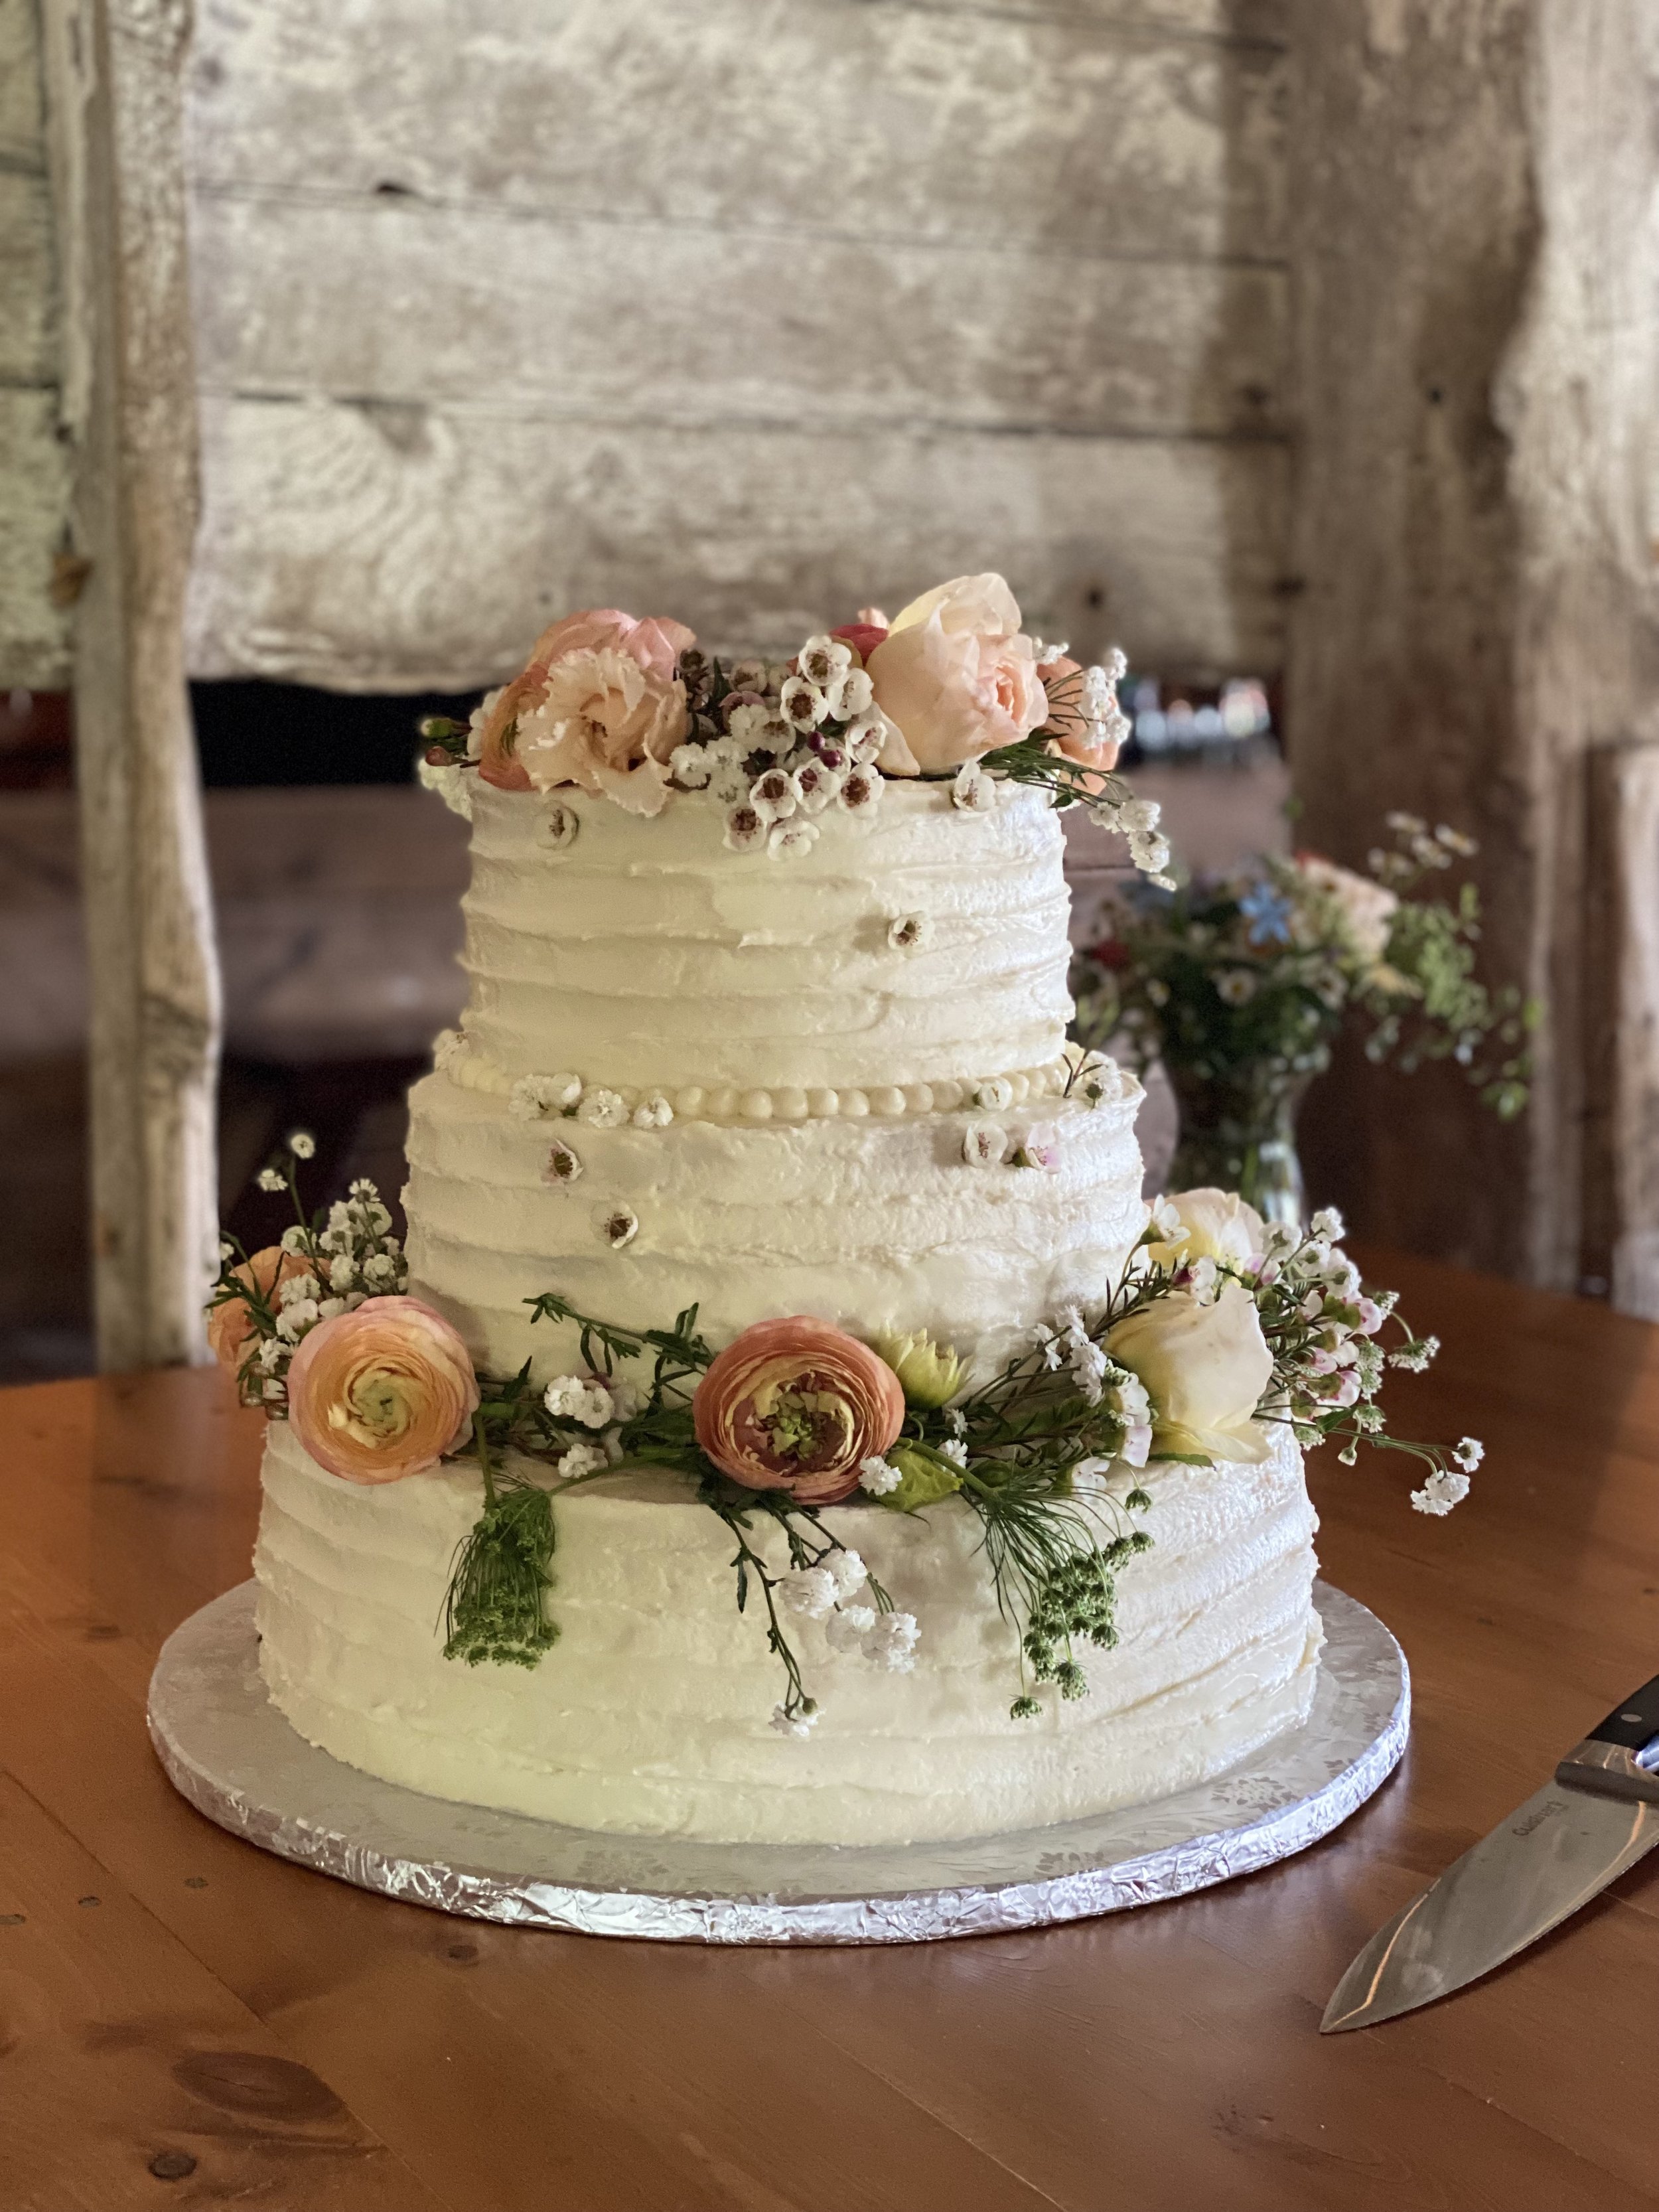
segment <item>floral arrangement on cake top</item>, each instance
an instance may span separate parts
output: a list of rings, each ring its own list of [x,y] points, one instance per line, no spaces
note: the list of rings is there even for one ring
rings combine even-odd
[[[1123,656],[1089,667],[1024,630],[1018,602],[1000,574],[957,578],[915,599],[893,618],[866,608],[856,621],[810,638],[787,663],[750,658],[725,664],[704,653],[686,626],[665,617],[639,619],[616,609],[585,611],[560,619],[538,640],[524,672],[484,699],[466,726],[437,717],[426,722],[422,780],[469,812],[468,772],[503,790],[544,793],[575,787],[643,817],[659,814],[675,793],[702,793],[725,812],[725,842],[733,851],[785,857],[810,848],[827,810],[867,818],[878,805],[886,777],[946,780],[955,805],[972,812],[994,805],[999,780],[1042,786],[1059,805],[1079,801],[1128,842],[1135,864],[1161,881],[1170,857],[1155,803],[1136,799],[1112,772],[1128,725],[1116,699]]]
[[[296,1218],[278,1243],[250,1255],[226,1239],[209,1317],[211,1341],[247,1401],[289,1421],[311,1458],[340,1480],[368,1486],[422,1476],[447,1461],[475,1464],[483,1494],[479,1518],[453,1565],[442,1626],[448,1658],[535,1666],[558,1638],[549,1611],[556,1499],[629,1467],[679,1475],[731,1534],[737,1607],[760,1611],[785,1683],[773,1726],[804,1736],[818,1717],[792,1637],[793,1623],[822,1621],[830,1649],[901,1673],[913,1668],[922,1626],[879,1584],[829,1510],[975,1515],[983,1559],[1021,1655],[1011,1716],[1036,1717],[1046,1689],[1070,1699],[1088,1692],[1079,1648],[1114,1644],[1116,1576],[1156,1541],[1149,1466],[1261,1462],[1277,1427],[1307,1448],[1333,1441],[1347,1465],[1362,1443],[1412,1454],[1427,1470],[1413,1504],[1442,1516],[1466,1494],[1482,1447],[1468,1437],[1452,1449],[1389,1437],[1377,1396],[1389,1367],[1422,1370],[1438,1348],[1406,1327],[1391,1293],[1368,1291],[1340,1245],[1342,1222],[1328,1211],[1305,1230],[1271,1225],[1235,1195],[1203,1188],[1155,1203],[1121,1271],[1091,1307],[1060,1312],[993,1374],[923,1334],[862,1340],[811,1316],[761,1321],[716,1350],[689,1308],[663,1328],[618,1328],[550,1291],[532,1301],[532,1316],[576,1328],[580,1367],[549,1382],[480,1374],[449,1321],[405,1290],[404,1261],[377,1193],[365,1182],[331,1209],[307,1216],[299,1198],[298,1167],[312,1144],[299,1133],[261,1181],[293,1194]]]

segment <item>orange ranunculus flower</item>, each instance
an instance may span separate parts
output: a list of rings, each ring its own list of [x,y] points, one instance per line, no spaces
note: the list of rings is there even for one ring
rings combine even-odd
[[[288,1372],[289,1416],[302,1447],[325,1468],[345,1480],[368,1485],[392,1481],[428,1468],[464,1438],[480,1400],[471,1356],[452,1324],[424,1302],[406,1295],[373,1298],[320,1324],[300,1340]]]
[[[805,1316],[755,1324],[716,1357],[700,1382],[692,1405],[696,1438],[703,1451],[726,1474],[749,1488],[788,1490],[802,1504],[827,1504],[846,1498],[857,1487],[862,1461],[885,1453],[899,1435],[904,1419],[904,1394],[896,1375],[872,1350],[836,1328]]]
[[[679,655],[696,641],[690,629],[668,618],[635,618],[617,609],[585,611],[560,619],[538,638],[524,672],[501,689],[482,732],[479,772],[483,780],[505,789],[527,791],[573,784],[641,813],[659,812],[667,795],[666,761],[688,726],[685,693],[677,672]]]
[[[255,1334],[249,1308],[242,1300],[234,1298],[210,1310],[205,1329],[209,1345],[218,1363],[233,1373],[239,1371],[249,1340]],[[311,1261],[304,1255],[274,1246],[262,1249],[232,1271],[233,1277],[262,1296],[275,1307],[281,1285],[289,1279],[311,1271]]]

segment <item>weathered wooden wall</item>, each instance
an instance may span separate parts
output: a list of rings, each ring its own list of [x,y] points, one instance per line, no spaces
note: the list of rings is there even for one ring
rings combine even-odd
[[[1449,1070],[1347,1086],[1316,1102],[1312,1144],[1320,1172],[1370,1234],[1566,1286],[1608,1279],[1633,1302],[1633,1254],[1659,1249],[1659,1119],[1637,1009],[1654,1006],[1652,842],[1642,823],[1603,819],[1600,842],[1619,867],[1586,865],[1586,809],[1593,787],[1610,809],[1646,805],[1634,764],[1604,775],[1603,750],[1659,744],[1659,10],[1633,0],[1297,0],[1291,246],[1296,286],[1295,605],[1286,676],[1291,757],[1310,841],[1357,863],[1390,805],[1449,820],[1480,836],[1489,965],[1537,994],[1543,1011],[1533,1107],[1525,1121],[1500,1129]]]
[[[585,602],[672,609],[716,641],[783,644],[819,617],[995,559],[1009,569],[1036,622],[1089,644],[1109,634],[1164,665],[1273,669],[1280,653],[1285,457],[1284,77],[1279,0],[1014,0],[994,9],[941,0],[290,0],[261,7],[202,0],[190,91],[193,240],[206,503],[191,619],[191,665],[198,674],[262,673],[351,689],[470,685],[502,673],[550,612]]]
[[[37,0],[0,0],[0,687],[61,688],[69,681],[68,625],[61,579],[54,597],[54,568],[64,545],[70,492],[68,458],[58,436],[60,367],[58,307],[44,123]]]

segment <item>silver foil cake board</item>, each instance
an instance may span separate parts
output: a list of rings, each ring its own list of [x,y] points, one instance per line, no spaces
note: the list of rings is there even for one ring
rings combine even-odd
[[[742,1844],[601,1833],[437,1799],[366,1775],[304,1741],[270,1701],[258,1671],[252,1581],[202,1607],[163,1646],[149,1686],[149,1734],[169,1779],[194,1807],[234,1835],[315,1870],[411,1903],[498,1923],[615,1936],[720,1943],[870,1943],[927,1941],[1042,1926],[1164,1900],[1256,1870],[1300,1851],[1335,1828],[1376,1790],[1401,1759],[1409,1727],[1409,1679],[1404,1655],[1387,1628],[1356,1601],[1323,1583],[1314,1587],[1327,1638],[1310,1717],[1212,1782],[1155,1802],[1039,1829],[963,1841],[874,1847]]]

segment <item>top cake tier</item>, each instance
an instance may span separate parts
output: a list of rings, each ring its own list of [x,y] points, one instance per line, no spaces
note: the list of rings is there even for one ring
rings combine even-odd
[[[872,819],[826,811],[811,848],[783,857],[727,848],[722,810],[702,793],[680,793],[650,822],[575,789],[544,795],[477,786],[473,804],[473,878],[465,902],[471,1000],[462,1028],[475,1081],[503,1091],[521,1077],[569,1071],[618,1090],[790,1094],[881,1092],[933,1084],[963,1087],[1056,1063],[1071,1012],[1061,828],[1046,791],[1002,782],[985,812],[958,807],[948,782],[889,783]]]

